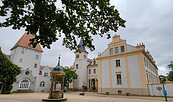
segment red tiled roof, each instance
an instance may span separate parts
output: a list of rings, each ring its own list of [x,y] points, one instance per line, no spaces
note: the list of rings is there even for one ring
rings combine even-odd
[[[40,66],[40,70],[39,68],[40,71],[44,68],[48,66]],[[52,71],[53,69],[53,67],[47,67]]]
[[[39,73],[39,75],[42,75],[42,71],[40,70],[44,70],[42,69],[48,66],[40,66]],[[53,67],[47,67],[52,71],[53,69]]]
[[[11,49],[11,50],[19,46],[28,48],[34,50],[35,50],[43,52],[42,48],[41,48],[40,44],[37,44],[35,48],[30,47],[29,45],[30,41],[29,40],[35,37],[33,36],[35,35],[25,33],[24,34],[18,41]]]

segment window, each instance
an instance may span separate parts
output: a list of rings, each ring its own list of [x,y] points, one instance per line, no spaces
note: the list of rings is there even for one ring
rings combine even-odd
[[[96,74],[96,69],[94,69],[94,74]]]
[[[22,49],[21,54],[24,54],[24,50],[23,51]]]
[[[96,61],[94,61],[94,66],[96,63]]]
[[[117,74],[117,84],[122,84],[121,79],[121,74]]]
[[[46,73],[45,71],[44,76],[47,77],[48,75],[47,71]]]
[[[86,55],[84,55],[84,59],[86,59]]]
[[[35,68],[37,68],[37,64],[35,62],[34,67]]]
[[[115,51],[116,54],[119,53],[119,48],[117,47],[116,46]]]
[[[89,74],[91,74],[91,70],[89,68]]]
[[[124,46],[121,46],[121,52],[124,52]]]
[[[116,60],[116,67],[120,67],[120,60]]]
[[[78,69],[78,64],[76,64],[76,69]]]
[[[44,87],[45,86],[45,82],[43,81],[40,82],[40,87]]]
[[[111,48],[110,51],[110,55],[113,55],[113,48]]]
[[[23,62],[23,59],[19,59],[19,62]]]
[[[89,89],[90,87],[90,79],[89,81]]]
[[[76,55],[76,58],[79,58],[79,55]]]
[[[39,57],[39,55],[36,55],[35,59],[38,59]]]

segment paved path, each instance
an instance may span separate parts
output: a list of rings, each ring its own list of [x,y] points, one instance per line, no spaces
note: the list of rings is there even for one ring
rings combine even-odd
[[[85,96],[80,96],[79,93],[81,92],[66,92],[65,95],[66,98],[68,98],[68,100],[64,102],[165,102],[164,99],[164,97],[153,97],[137,96],[131,96],[115,95],[103,95],[91,92],[87,92],[86,91]],[[48,97],[48,93],[34,92],[36,93],[16,93],[12,94],[0,95],[0,102],[42,102],[41,100]],[[173,102],[173,98],[168,98],[169,101],[167,102]]]

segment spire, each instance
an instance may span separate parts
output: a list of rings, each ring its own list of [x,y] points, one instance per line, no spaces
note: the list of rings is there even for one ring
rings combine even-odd
[[[60,65],[60,53],[59,55],[58,59],[59,57],[58,61],[58,65],[56,67],[55,66],[51,72],[52,74],[63,73],[65,73],[63,69]],[[64,75],[66,74],[62,74]]]
[[[58,59],[59,58],[58,62],[58,66],[60,66],[60,53],[59,55]]]
[[[79,49],[81,51],[83,51],[88,52],[84,49],[86,48],[83,46],[83,39],[81,38],[79,45],[80,46]]]

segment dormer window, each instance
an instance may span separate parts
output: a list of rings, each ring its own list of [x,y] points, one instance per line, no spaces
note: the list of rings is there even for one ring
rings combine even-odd
[[[94,61],[94,66],[96,63],[96,61]]]

